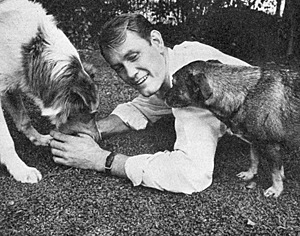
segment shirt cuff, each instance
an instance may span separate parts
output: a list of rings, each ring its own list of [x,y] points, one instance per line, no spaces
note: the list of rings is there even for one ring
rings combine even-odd
[[[147,162],[147,158],[152,154],[140,154],[142,155],[133,156],[128,159],[125,164],[125,171],[128,178],[130,179],[134,186],[137,186],[141,184],[143,180],[143,173],[145,168],[148,163]]]
[[[115,114],[116,115],[129,127],[135,130],[138,130],[145,129],[148,123],[148,119],[136,108],[128,103],[123,103],[125,104],[121,104],[116,107],[111,114]]]

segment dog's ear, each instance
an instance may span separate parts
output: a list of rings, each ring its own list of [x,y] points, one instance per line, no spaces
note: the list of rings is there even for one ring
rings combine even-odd
[[[192,80],[195,82],[197,89],[200,89],[205,105],[209,105],[212,103],[213,99],[213,91],[204,73],[197,73],[192,76]]]

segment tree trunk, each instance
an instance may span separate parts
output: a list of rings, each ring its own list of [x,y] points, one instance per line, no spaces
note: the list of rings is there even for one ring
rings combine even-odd
[[[288,23],[289,27],[289,35],[287,49],[287,56],[293,56],[295,53],[295,49],[296,43],[299,39],[300,34],[299,33],[300,29],[299,24],[300,26],[300,5],[299,0],[287,0],[285,9],[283,17],[284,17],[284,21]]]
[[[277,0],[276,9],[276,13],[275,14],[278,18],[281,17],[281,10],[282,4],[282,0]]]

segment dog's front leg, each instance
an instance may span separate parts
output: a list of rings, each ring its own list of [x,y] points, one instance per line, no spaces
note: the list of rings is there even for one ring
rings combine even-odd
[[[253,179],[255,175],[257,175],[258,166],[259,162],[259,155],[258,151],[255,147],[255,145],[251,144],[250,145],[250,155],[251,165],[249,169],[247,171],[241,172],[238,174],[236,175],[240,178],[246,181]]]
[[[37,169],[28,166],[20,159],[15,150],[14,143],[7,126],[1,106],[0,105],[0,134],[1,132],[0,139],[0,162],[6,166],[9,173],[18,181],[25,183],[35,183],[39,181],[42,177],[40,173]],[[0,104],[1,105],[1,100]]]
[[[43,135],[38,132],[31,124],[31,122],[29,116],[28,116],[21,97],[19,93],[19,91],[10,91],[12,92],[8,92],[2,97],[3,104],[6,109],[12,117],[17,128],[20,132],[24,133],[29,140],[36,145],[48,146],[46,145],[48,145],[50,140],[51,140],[51,136],[49,135]]]
[[[269,163],[272,169],[272,181],[273,183],[271,187],[266,190],[265,189],[264,195],[267,197],[272,196],[276,198],[282,193],[283,189],[284,170],[282,162],[282,157],[281,159],[282,153],[280,144],[276,143],[274,144],[268,144],[266,148],[266,156]]]

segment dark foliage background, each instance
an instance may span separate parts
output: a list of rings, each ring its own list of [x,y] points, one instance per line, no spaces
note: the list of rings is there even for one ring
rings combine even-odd
[[[185,1],[179,0],[158,1],[144,0],[135,0],[131,1],[117,0],[102,1],[94,0],[55,0],[51,1],[45,0],[37,0],[52,14],[56,16],[60,26],[71,40],[75,44],[77,48],[97,48],[97,37],[103,24],[109,19],[117,14],[129,12],[138,12],[147,16],[152,22],[156,23],[157,28],[162,32],[166,41],[171,45],[187,40],[196,40],[213,46],[227,53],[249,61],[253,59],[271,59],[286,56],[290,35],[291,24],[289,17],[280,17],[276,15],[267,14],[261,11],[254,10],[236,0],[236,4],[229,7],[224,7],[224,4],[229,1],[189,0]],[[299,47],[296,42],[293,46],[293,55],[298,55],[299,51]],[[299,36],[299,26],[296,30],[296,36]],[[295,17],[297,23],[299,18]],[[170,14],[173,18],[169,18]],[[173,22],[177,22],[176,26]]]

